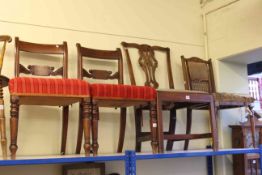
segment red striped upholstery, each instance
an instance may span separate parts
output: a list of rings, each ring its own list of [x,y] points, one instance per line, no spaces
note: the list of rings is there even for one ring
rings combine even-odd
[[[119,99],[123,99],[144,100],[154,100],[156,97],[156,90],[153,88],[145,86],[134,86],[130,85],[110,84],[91,84],[91,93],[92,97],[97,98],[105,98],[111,99],[115,98]]]
[[[14,95],[48,95],[53,96],[51,95],[58,96],[89,96],[89,84],[86,82],[81,80],[75,79],[63,79],[43,78],[21,77],[17,77],[19,78],[14,78],[9,81],[9,89],[11,94]]]

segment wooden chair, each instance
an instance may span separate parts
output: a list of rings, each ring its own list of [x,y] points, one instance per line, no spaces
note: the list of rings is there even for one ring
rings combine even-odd
[[[155,52],[161,52],[166,54],[167,75],[169,84],[169,89],[174,89],[174,84],[173,80],[171,64],[170,55],[170,49],[168,48],[157,46],[150,46],[145,44],[139,45],[141,44],[121,42],[123,47],[126,55],[131,84],[136,86],[136,82],[132,64],[131,59],[128,48],[133,48],[138,49],[139,55],[139,63],[141,67],[145,74],[146,79],[144,85],[152,87],[156,89],[160,86],[156,79],[155,74],[156,68],[157,70],[158,61],[155,57]],[[143,110],[147,110],[149,109],[148,105],[142,108],[138,106],[134,108],[135,117],[136,137],[136,151],[141,153],[142,142],[150,140],[150,136],[148,132],[142,132],[142,128]],[[168,133],[172,135],[175,131],[176,121],[176,109],[172,103],[164,104],[163,109],[170,111],[170,118],[169,129]],[[167,149],[173,143],[169,141],[167,143]],[[122,150],[122,147],[119,147],[119,150]]]
[[[16,51],[15,58],[15,78],[11,79],[9,83],[9,88],[11,96],[11,117],[10,121],[11,139],[10,151],[13,159],[16,157],[17,145],[18,124],[19,112],[19,107],[22,105],[34,105],[57,106],[61,106],[63,109],[62,139],[61,150],[61,154],[65,154],[68,122],[69,105],[78,102],[82,102],[83,125],[85,132],[85,144],[84,146],[87,156],[89,155],[90,143],[90,119],[91,105],[89,95],[89,85],[84,81],[76,79],[68,79],[68,56],[67,45],[66,41],[61,44],[39,44],[22,41],[17,37],[15,39],[15,47]],[[20,63],[20,53],[23,52],[41,54],[50,54],[59,56],[63,58],[63,66],[57,69],[51,66],[29,65],[27,68]],[[62,76],[62,78],[51,78],[21,77],[20,74],[30,74],[36,76]],[[50,57],[50,59],[54,59],[54,57]],[[38,59],[42,57],[35,57]]]
[[[2,66],[3,66],[4,56],[6,48],[6,44],[11,42],[12,40],[10,36],[6,35],[0,35],[0,42],[3,42],[3,45],[1,50],[0,61],[0,129],[1,139],[2,155],[5,160],[7,157],[7,147],[6,130],[6,126],[4,109],[4,105],[3,90],[4,87],[8,86],[8,83],[9,79],[1,74]]]
[[[228,109],[242,107],[248,107],[254,100],[254,99],[250,97],[237,94],[229,93],[220,93],[216,92],[214,77],[212,64],[211,59],[207,60],[207,61],[196,57],[186,58],[183,56],[181,56],[182,65],[184,78],[185,82],[185,89],[190,90],[194,90],[207,92],[213,94],[215,102],[216,109],[216,113],[221,109]],[[186,133],[190,133],[191,129],[192,117],[192,109],[188,108],[187,126]],[[189,140],[185,140],[185,149],[187,149],[188,148]],[[218,116],[217,113],[216,116]]]
[[[78,75],[79,79],[83,79],[84,77],[89,78],[104,80],[112,80],[116,79],[118,82],[118,84],[113,84],[95,83],[91,84],[92,108],[92,141],[93,151],[94,155],[97,155],[98,149],[98,144],[97,140],[98,134],[99,107],[120,107],[120,130],[119,143],[118,148],[122,148],[124,140],[126,117],[126,107],[133,106],[150,106],[150,115],[151,137],[151,142],[153,153],[156,153],[158,149],[158,145],[156,135],[157,130],[156,125],[157,121],[156,120],[155,97],[156,93],[155,89],[150,87],[144,86],[140,86],[124,85],[123,78],[123,63],[121,51],[119,48],[115,50],[99,50],[82,47],[80,44],[77,44],[78,58]],[[116,61],[118,65],[118,70],[114,73],[108,70],[84,69],[83,62],[83,57],[88,58],[97,59],[99,60]],[[82,129],[80,124],[78,135],[78,142],[76,150],[76,153],[80,153],[81,146],[82,133]],[[122,149],[118,149],[118,153],[122,151]]]

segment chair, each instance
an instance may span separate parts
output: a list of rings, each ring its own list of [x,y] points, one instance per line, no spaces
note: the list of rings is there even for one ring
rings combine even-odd
[[[156,93],[155,89],[147,86],[142,86],[124,85],[123,78],[123,63],[121,51],[119,48],[115,50],[99,50],[82,47],[80,44],[76,44],[77,48],[78,56],[78,75],[79,79],[88,78],[104,80],[117,80],[119,84],[113,84],[95,83],[91,84],[92,108],[92,143],[93,153],[96,157],[98,150],[98,144],[97,140],[98,134],[99,107],[120,107],[120,129],[119,144],[118,148],[123,146],[125,130],[126,116],[126,107],[133,106],[150,106],[150,110],[151,142],[153,153],[156,153],[158,149],[158,145],[156,135],[157,130],[156,125],[157,121],[156,120],[155,97]],[[90,69],[88,70],[84,68],[83,63],[83,58],[88,58],[97,59],[101,61],[113,61],[117,62],[118,66],[118,70],[114,74],[112,71],[104,70]],[[78,133],[78,140],[77,144],[76,153],[80,153],[81,146],[82,132],[81,124]],[[91,66],[87,66],[85,67],[91,68]],[[120,149],[117,150],[120,152]],[[81,114],[80,119],[81,121]]]
[[[207,61],[196,57],[186,58],[183,56],[181,56],[182,65],[184,78],[185,82],[185,89],[190,90],[194,90],[207,92],[213,95],[214,96],[216,113],[221,109],[228,109],[242,107],[247,107],[255,100],[251,97],[245,96],[237,94],[229,93],[220,93],[216,92],[214,77],[212,64],[211,59],[207,60]],[[188,109],[187,126],[186,133],[190,133],[191,129],[192,117],[192,109]],[[187,149],[188,148],[189,140],[185,140],[185,149]]]
[[[156,89],[160,86],[156,80],[155,73],[157,66],[158,62],[154,56],[155,52],[162,52],[166,54],[167,73],[169,85],[169,89],[174,89],[174,84],[173,80],[171,64],[170,55],[170,49],[158,46],[151,46],[144,44],[142,45],[134,43],[130,43],[122,42],[121,44],[123,47],[126,55],[131,84],[136,86],[136,82],[132,64],[128,48],[133,48],[138,49],[139,53],[139,63],[141,67],[145,74],[146,79],[145,86],[150,86]],[[141,153],[142,142],[150,140],[150,136],[148,132],[142,132],[142,126],[143,110],[147,110],[150,108],[147,106],[143,108],[139,107],[134,108],[135,117],[136,135],[136,151]],[[168,103],[163,106],[164,109],[170,111],[170,121],[168,134],[169,133],[171,134],[175,132],[176,120],[176,111],[173,104]],[[171,142],[169,140],[167,144],[169,147]],[[121,146],[118,150],[122,150]]]
[[[155,54],[157,52],[163,52],[166,56],[166,60],[161,61],[165,61],[169,86],[169,89],[157,90],[157,95],[162,94],[166,92],[172,95],[183,97],[189,92],[174,89],[174,84],[172,74],[171,62],[170,57],[170,49],[168,48],[157,46],[152,46],[144,44],[128,43],[122,41],[122,45],[126,54],[127,61],[129,70],[131,84],[136,85],[135,77],[131,60],[129,49],[134,49],[138,50],[139,57],[138,61],[140,66],[145,74],[145,85],[150,86],[156,89],[158,88],[159,84],[156,79],[155,75],[158,65],[159,57],[157,61]],[[217,134],[215,126],[211,133],[197,134],[188,135],[182,134],[175,134],[176,120],[176,110],[189,107],[194,108],[201,108],[210,106],[209,104],[205,103],[196,104],[196,102],[185,100],[179,100],[177,101],[170,98],[163,102],[162,109],[156,109],[159,110],[166,110],[170,111],[170,117],[169,128],[168,132],[164,132],[163,139],[167,139],[167,144],[166,148],[168,151],[172,150],[173,145],[173,141],[179,141],[184,140],[189,137],[196,139],[208,138],[212,137]],[[141,151],[141,143],[148,140],[150,138],[147,132],[142,132],[141,127],[142,111],[150,109],[147,107],[138,107],[135,108],[136,130],[136,151]],[[208,94],[196,92],[190,92],[190,95],[195,95],[199,96],[202,95],[208,95]],[[159,138],[159,144],[162,144],[162,138]],[[160,148],[160,152],[163,152],[162,148]],[[210,116],[212,122],[212,113]],[[162,130],[158,132],[163,132]],[[160,127],[160,125],[157,126]]]
[[[3,45],[1,50],[0,61],[0,129],[1,139],[2,155],[5,160],[7,157],[7,147],[6,130],[5,118],[4,109],[4,105],[3,92],[3,88],[7,86],[8,84],[9,79],[1,74],[2,66],[3,66],[4,56],[6,48],[6,43],[9,42],[9,44],[12,40],[10,36],[6,35],[0,35],[0,42],[3,42]]]
[[[19,115],[19,107],[22,105],[35,105],[58,106],[63,108],[62,136],[61,151],[61,155],[65,154],[68,122],[69,105],[78,102],[82,102],[83,107],[82,111],[83,117],[83,125],[85,132],[85,144],[84,146],[87,157],[89,155],[90,143],[90,119],[91,105],[89,95],[89,85],[84,81],[76,79],[68,79],[68,58],[67,43],[63,41],[63,44],[39,44],[22,41],[17,37],[15,39],[15,47],[16,51],[15,56],[15,78],[11,79],[9,83],[9,88],[11,96],[10,98],[11,102],[11,117],[10,121],[11,139],[10,151],[12,159],[15,159],[17,148],[18,121]],[[62,67],[56,69],[50,66],[30,65],[27,68],[20,63],[20,52],[34,53],[34,55],[43,54],[49,58],[54,59],[54,55],[62,57],[63,61]],[[21,74],[30,74],[34,76],[43,76],[40,78],[38,77],[22,77]],[[62,78],[42,78],[44,76],[62,76]],[[42,57],[35,57],[38,59]],[[48,54],[52,54],[52,57]]]

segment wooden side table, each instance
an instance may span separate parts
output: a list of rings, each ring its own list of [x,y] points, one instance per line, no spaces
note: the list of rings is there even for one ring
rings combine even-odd
[[[255,139],[253,139],[252,129],[250,124],[250,120],[244,123],[236,125],[232,125],[228,126],[232,129],[232,148],[250,148],[259,147],[260,144],[262,144],[262,122],[254,118],[255,131],[254,135]],[[233,155],[233,174],[236,175],[251,175],[256,174],[254,175],[260,174],[259,158],[259,154],[246,154],[242,155]]]
[[[205,92],[193,91],[189,91],[185,90],[181,91],[175,90],[158,90],[157,93],[157,109],[158,133],[159,151],[161,154],[164,150],[163,145],[164,140],[173,140],[173,141],[177,140],[194,139],[209,138],[213,138],[213,148],[214,150],[218,150],[218,138],[216,118],[214,100],[212,95]],[[194,134],[176,134],[164,133],[163,130],[162,107],[161,109],[162,104],[167,102],[168,103],[172,102],[174,105],[176,109],[184,108],[199,109],[209,109],[210,113],[211,131],[211,133]]]

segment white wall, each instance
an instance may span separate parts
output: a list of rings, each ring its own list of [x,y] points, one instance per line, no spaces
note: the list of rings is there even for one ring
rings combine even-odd
[[[256,48],[260,48],[262,44],[262,25],[261,20],[262,10],[262,4],[261,0],[240,0],[224,8],[218,10],[207,15],[208,43],[209,57],[213,59],[216,76],[216,86],[218,91],[223,92],[228,92],[248,94],[247,67],[246,63],[251,62],[251,60],[244,60],[254,56],[253,50],[255,52]],[[231,131],[227,125],[236,124],[244,118],[243,109],[237,109],[235,110],[225,110],[220,112],[219,119],[219,129],[220,147],[225,148],[231,148]],[[230,156],[217,158],[217,174],[230,175],[232,174],[232,161]],[[235,0],[225,0],[221,1],[213,1],[206,6],[204,10],[208,11],[217,8],[234,1]],[[260,60],[262,59],[260,54]],[[259,58],[253,58],[258,60]]]
[[[69,50],[69,69],[70,77],[76,78],[76,54],[75,43],[80,42],[83,46],[102,49],[114,49],[120,46],[121,41],[144,43],[163,46],[171,48],[171,55],[174,79],[176,88],[183,89],[183,80],[180,59],[180,55],[185,55],[186,57],[195,56],[203,57],[203,49],[201,11],[198,1],[192,0],[183,1],[179,0],[167,0],[164,2],[161,0],[128,0],[124,1],[118,0],[97,1],[85,0],[74,1],[66,0],[47,0],[37,1],[29,0],[25,1],[11,0],[0,2],[6,6],[0,12],[0,22],[1,34],[10,34],[12,37],[19,36],[21,40],[43,43],[60,43],[64,40],[68,42]],[[60,146],[61,113],[57,108],[43,107],[22,106],[20,113],[18,143],[18,155],[58,154]],[[153,161],[146,161],[138,165],[138,174],[145,174],[158,175],[165,170],[165,174],[188,174],[201,175],[205,174],[205,158],[193,158],[191,159],[184,159]],[[118,127],[119,123],[117,111],[113,110],[103,109],[100,116],[99,133],[100,153],[111,153],[116,151],[118,134]],[[59,174],[59,165],[53,166],[44,166],[44,171],[42,171],[42,166],[14,167],[0,167],[1,173],[8,174],[12,174],[23,175],[33,171],[36,175]],[[76,142],[77,121],[78,111],[77,105],[73,105],[70,111],[69,131],[68,135],[67,150],[67,154],[73,154]],[[134,149],[134,121],[132,113],[132,108],[130,108],[127,126],[126,138],[124,149]],[[8,45],[3,74],[13,78],[14,52],[14,48],[13,43]],[[200,115],[193,118],[193,131],[201,132],[208,131],[208,127],[206,115],[202,117]],[[8,137],[9,135],[9,98],[8,90],[5,90],[6,112]],[[178,117],[178,132],[184,132],[185,119],[183,110]],[[114,163],[107,164],[108,172],[112,172],[117,170],[122,171],[124,167]],[[194,141],[190,144],[191,148],[203,148],[209,143],[205,141]],[[127,72],[127,67],[125,67],[125,81],[129,84],[129,78]],[[147,143],[142,151],[150,151],[149,143]],[[176,144],[176,149],[182,149],[183,142]],[[39,64],[48,64],[52,61],[48,60],[46,61],[38,61]],[[35,60],[31,58],[25,63],[30,64]],[[163,77],[165,70],[159,73],[159,77]],[[158,67],[164,67],[165,63],[160,62]],[[162,87],[168,87],[167,84],[162,84]],[[148,118],[145,117],[145,123],[148,123]]]

